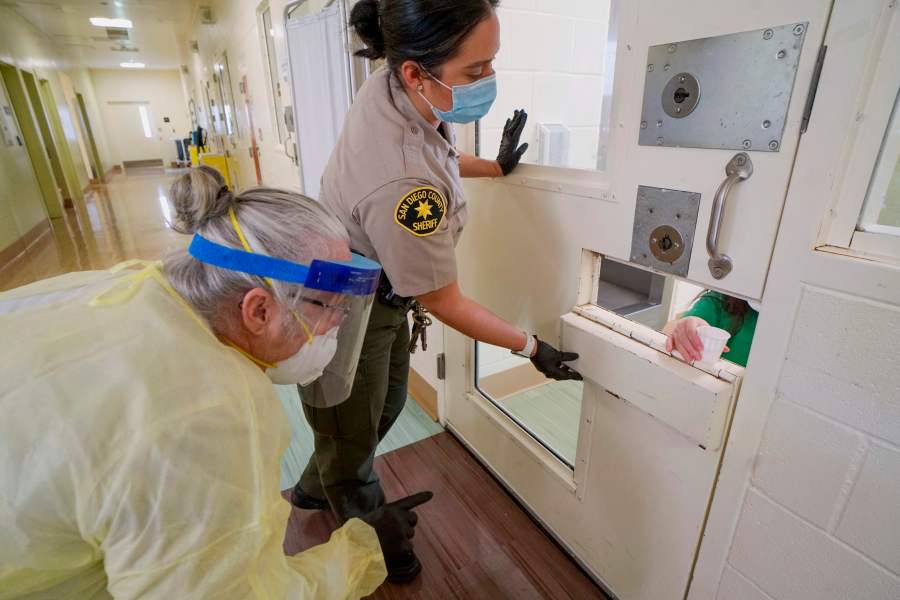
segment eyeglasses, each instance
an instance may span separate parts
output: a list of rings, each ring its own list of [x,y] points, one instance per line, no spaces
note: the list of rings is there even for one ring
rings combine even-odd
[[[317,299],[303,297],[300,298],[301,302],[308,303],[323,309],[326,310],[332,311],[340,315],[341,321],[350,314],[350,309],[344,306],[326,303]]]

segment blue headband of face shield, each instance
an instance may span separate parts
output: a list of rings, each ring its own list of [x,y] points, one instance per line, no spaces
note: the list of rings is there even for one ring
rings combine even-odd
[[[314,260],[308,265],[292,262],[287,260],[249,252],[221,245],[195,234],[187,252],[198,261],[221,268],[300,285],[307,288],[336,293],[363,296],[371,295],[377,289],[381,268],[378,263],[355,253],[350,261],[342,261]]]

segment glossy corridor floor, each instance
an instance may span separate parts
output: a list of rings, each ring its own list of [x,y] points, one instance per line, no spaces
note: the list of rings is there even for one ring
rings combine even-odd
[[[64,218],[51,220],[51,231],[29,247],[23,254],[9,264],[0,267],[0,291],[13,288],[70,271],[104,269],[125,260],[136,258],[154,260],[162,257],[167,251],[185,246],[189,241],[189,236],[181,235],[166,226],[170,208],[167,203],[169,185],[181,171],[154,169],[146,169],[108,176],[107,184],[93,186],[85,192],[85,210],[67,209]]]
[[[383,585],[373,597],[379,599],[562,599],[585,600],[607,598],[519,506],[450,433],[442,433],[378,456],[375,463],[389,499],[424,489],[435,491],[435,499],[419,509],[420,518],[415,542],[423,565],[423,575],[407,586]],[[94,186],[86,193],[84,209],[68,209],[64,218],[53,221],[50,231],[9,264],[0,268],[0,291],[71,271],[107,268],[122,261],[136,258],[154,260],[171,250],[186,246],[190,238],[169,229],[168,186],[180,172],[157,169],[111,175],[106,184]],[[327,513],[294,510],[286,531],[285,551],[293,553],[326,540],[336,522]]]

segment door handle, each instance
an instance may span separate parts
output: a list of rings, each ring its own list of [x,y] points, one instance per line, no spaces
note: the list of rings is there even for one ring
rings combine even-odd
[[[727,176],[717,189],[714,198],[708,230],[706,245],[709,256],[708,266],[711,274],[715,279],[722,279],[730,273],[733,267],[732,259],[727,255],[719,253],[718,248],[719,235],[728,196],[734,185],[749,178],[753,172],[753,166],[748,153],[741,152],[735,155],[727,164],[725,170]]]

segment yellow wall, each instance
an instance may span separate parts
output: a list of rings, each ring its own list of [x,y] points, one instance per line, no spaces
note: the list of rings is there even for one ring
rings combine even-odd
[[[105,133],[96,129],[102,126],[95,103],[91,81],[85,69],[76,69],[66,62],[64,52],[55,43],[10,9],[0,5],[0,61],[32,73],[38,80],[45,79],[49,81],[72,160],[79,188],[86,186],[89,180],[75,109],[77,105],[73,104],[75,90],[84,94],[92,120],[101,154],[106,151]],[[36,178],[26,176],[33,171],[26,155],[24,161],[17,151],[0,149],[0,249],[4,248],[26,233],[46,216]]]

